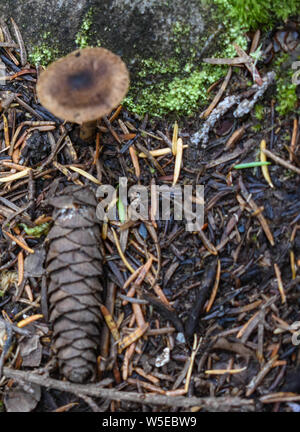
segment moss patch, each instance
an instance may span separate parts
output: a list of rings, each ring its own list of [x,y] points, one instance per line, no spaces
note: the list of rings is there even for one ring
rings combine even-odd
[[[218,5],[222,9],[225,16],[231,18],[233,22],[239,23],[244,29],[256,29],[260,26],[266,28],[270,28],[279,20],[285,20],[290,16],[295,14],[299,11],[300,4],[300,0],[284,0],[286,1],[278,0],[214,0],[214,3]]]
[[[157,116],[173,113],[177,115],[191,115],[207,102],[206,90],[209,85],[224,75],[228,69],[219,66],[200,63],[196,55],[197,45],[204,45],[207,40],[196,41],[194,45],[187,47],[184,41],[190,40],[190,28],[179,21],[174,24],[170,38],[170,43],[174,45],[173,49],[174,55],[170,60],[148,58],[140,61],[140,68],[137,74],[141,78],[141,82],[133,82],[128,97],[124,100],[128,108],[140,115],[147,113]],[[245,50],[247,46],[247,41],[244,35],[245,31],[263,26],[270,29],[276,20],[285,19],[296,12],[300,4],[300,0],[288,0],[284,3],[279,0],[214,0],[203,2],[209,5],[214,4],[218,7],[212,11],[215,20],[223,23],[223,30],[217,37],[214,57],[233,57],[237,54],[231,42],[235,42]],[[278,82],[278,92],[280,99],[277,109],[282,115],[295,106],[296,96],[294,84],[286,85],[284,80]],[[210,34],[214,32],[212,30],[206,33]]]
[[[179,115],[191,115],[199,106],[199,101],[203,102],[207,100],[206,88],[211,84],[225,74],[222,67],[213,68],[211,65],[205,65],[199,70],[195,70],[185,75],[177,76],[171,79],[167,79],[160,78],[160,83],[150,82],[146,87],[138,84],[132,86],[128,96],[125,100],[125,103],[129,109],[138,114],[143,115],[148,112],[153,115],[164,115],[172,112]],[[183,69],[188,70],[193,66],[187,63]],[[168,70],[168,64],[162,64],[162,70]],[[145,69],[142,69],[141,74],[145,74]]]
[[[32,64],[46,66],[52,62],[56,60],[63,54],[67,54],[55,38],[50,32],[44,32],[41,39],[41,43],[37,45],[33,48],[29,54],[29,59]],[[84,16],[80,29],[76,34],[74,43],[77,48],[85,48],[89,46],[101,46],[100,39],[93,43],[92,44],[92,40],[95,40],[95,33],[91,29],[93,22],[93,8],[90,8]]]
[[[177,20],[173,26],[169,41],[173,48],[173,56],[168,59],[140,59],[139,68],[136,75],[142,79],[131,83],[130,91],[124,103],[130,110],[140,115],[148,114],[158,116],[174,113],[176,116],[191,115],[207,102],[207,87],[227,73],[227,67],[212,65],[201,62],[198,57],[199,46],[204,48],[207,38],[196,40],[193,44],[187,43],[192,37],[190,28]],[[247,48],[247,41],[240,26],[234,27],[227,22],[226,29],[217,34],[214,29],[210,33],[216,33],[215,52],[215,57],[233,57],[237,54],[231,42],[235,42],[243,48]]]
[[[92,38],[94,34],[91,30],[93,22],[93,16],[94,12],[93,8],[90,8],[84,17],[80,29],[76,35],[75,40],[75,42],[78,48],[85,48],[92,45],[91,42]]]
[[[52,38],[50,32],[46,32],[42,34],[41,43],[33,48],[29,54],[29,60],[31,64],[35,65],[39,65],[46,66],[50,63],[57,59],[60,51],[58,47],[58,43]]]
[[[264,106],[260,104],[256,104],[254,108],[254,114],[257,120],[262,121],[264,118]]]
[[[298,98],[296,91],[297,85],[290,83],[286,78],[282,78],[277,81],[277,103],[276,110],[279,114],[279,115],[283,116],[295,110]],[[291,80],[293,74],[289,74]]]
[[[292,78],[295,71],[290,68],[289,61],[289,54],[283,53],[273,62],[273,67],[276,74],[276,99],[277,101],[276,110],[281,117],[291,112],[295,111],[298,99],[297,92],[297,85],[292,83]]]

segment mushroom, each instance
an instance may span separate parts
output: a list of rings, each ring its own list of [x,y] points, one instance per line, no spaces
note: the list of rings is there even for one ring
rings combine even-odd
[[[93,139],[96,127],[96,120],[108,114],[120,103],[127,93],[129,84],[129,74],[126,65],[119,57],[105,48],[92,48],[79,49],[52,63],[39,77],[37,85],[37,95],[42,105],[55,115],[64,120],[80,124],[80,138],[86,141]]]

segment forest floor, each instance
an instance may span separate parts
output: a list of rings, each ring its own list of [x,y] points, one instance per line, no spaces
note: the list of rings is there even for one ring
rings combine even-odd
[[[259,33],[251,36],[256,51],[261,43],[261,56],[255,65],[252,57],[245,57],[245,62],[237,66],[228,64],[228,77],[210,90],[213,105],[202,115],[178,120],[179,126],[169,119],[140,118],[121,107],[98,123],[96,139],[91,145],[80,142],[77,125],[61,122],[39,104],[36,97],[36,80],[38,71],[23,58],[18,62],[22,49],[0,47],[0,55],[10,78],[1,86],[0,211],[0,353],[0,411],[152,411],[300,411],[300,324],[300,189],[299,102],[289,112],[284,114],[285,95],[280,99],[272,71],[291,69],[299,41],[298,27],[291,23],[260,38]],[[193,185],[194,203],[202,201],[195,196],[196,185],[204,185],[204,223],[199,230],[188,231],[185,220],[175,220],[173,206],[167,221],[154,218],[154,204],[149,195],[149,219],[132,220],[118,198],[116,221],[110,220],[101,225],[106,312],[117,326],[115,338],[120,338],[119,350],[109,328],[103,323],[96,382],[79,385],[66,382],[60,373],[51,350],[52,323],[47,320],[47,277],[43,265],[47,250],[47,234],[52,223],[52,208],[46,200],[68,184],[88,185],[95,191],[101,183],[118,187],[120,177],[127,177],[128,189],[133,185],[158,187],[164,185]],[[291,74],[286,74],[281,89],[291,86]],[[164,149],[160,156],[152,155],[150,151]],[[228,96],[235,98],[231,106]],[[246,164],[257,162],[254,168]],[[259,165],[266,160],[271,164]]]

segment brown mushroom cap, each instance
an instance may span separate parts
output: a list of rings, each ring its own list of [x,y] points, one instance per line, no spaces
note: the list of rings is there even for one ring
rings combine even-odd
[[[58,117],[71,122],[82,123],[97,119],[108,114],[120,103],[127,93],[129,84],[129,74],[126,66],[120,57],[103,48],[86,48],[75,51],[51,64],[39,77],[37,85],[37,94],[41,104]]]

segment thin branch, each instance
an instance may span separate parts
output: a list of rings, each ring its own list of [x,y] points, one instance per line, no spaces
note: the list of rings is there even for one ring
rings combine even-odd
[[[193,406],[201,406],[212,411],[227,411],[234,408],[245,411],[254,411],[254,403],[252,400],[242,399],[238,397],[220,397],[216,398],[212,397],[202,398],[193,397],[173,396],[146,394],[140,394],[133,392],[124,392],[108,388],[103,388],[96,384],[87,384],[83,385],[57,380],[39,375],[35,373],[27,371],[14,370],[4,366],[3,373],[7,378],[11,378],[18,381],[24,381],[37,384],[42,386],[76,394],[78,396],[85,395],[113,400],[131,401],[136,403],[147,404],[161,405],[185,408]]]

